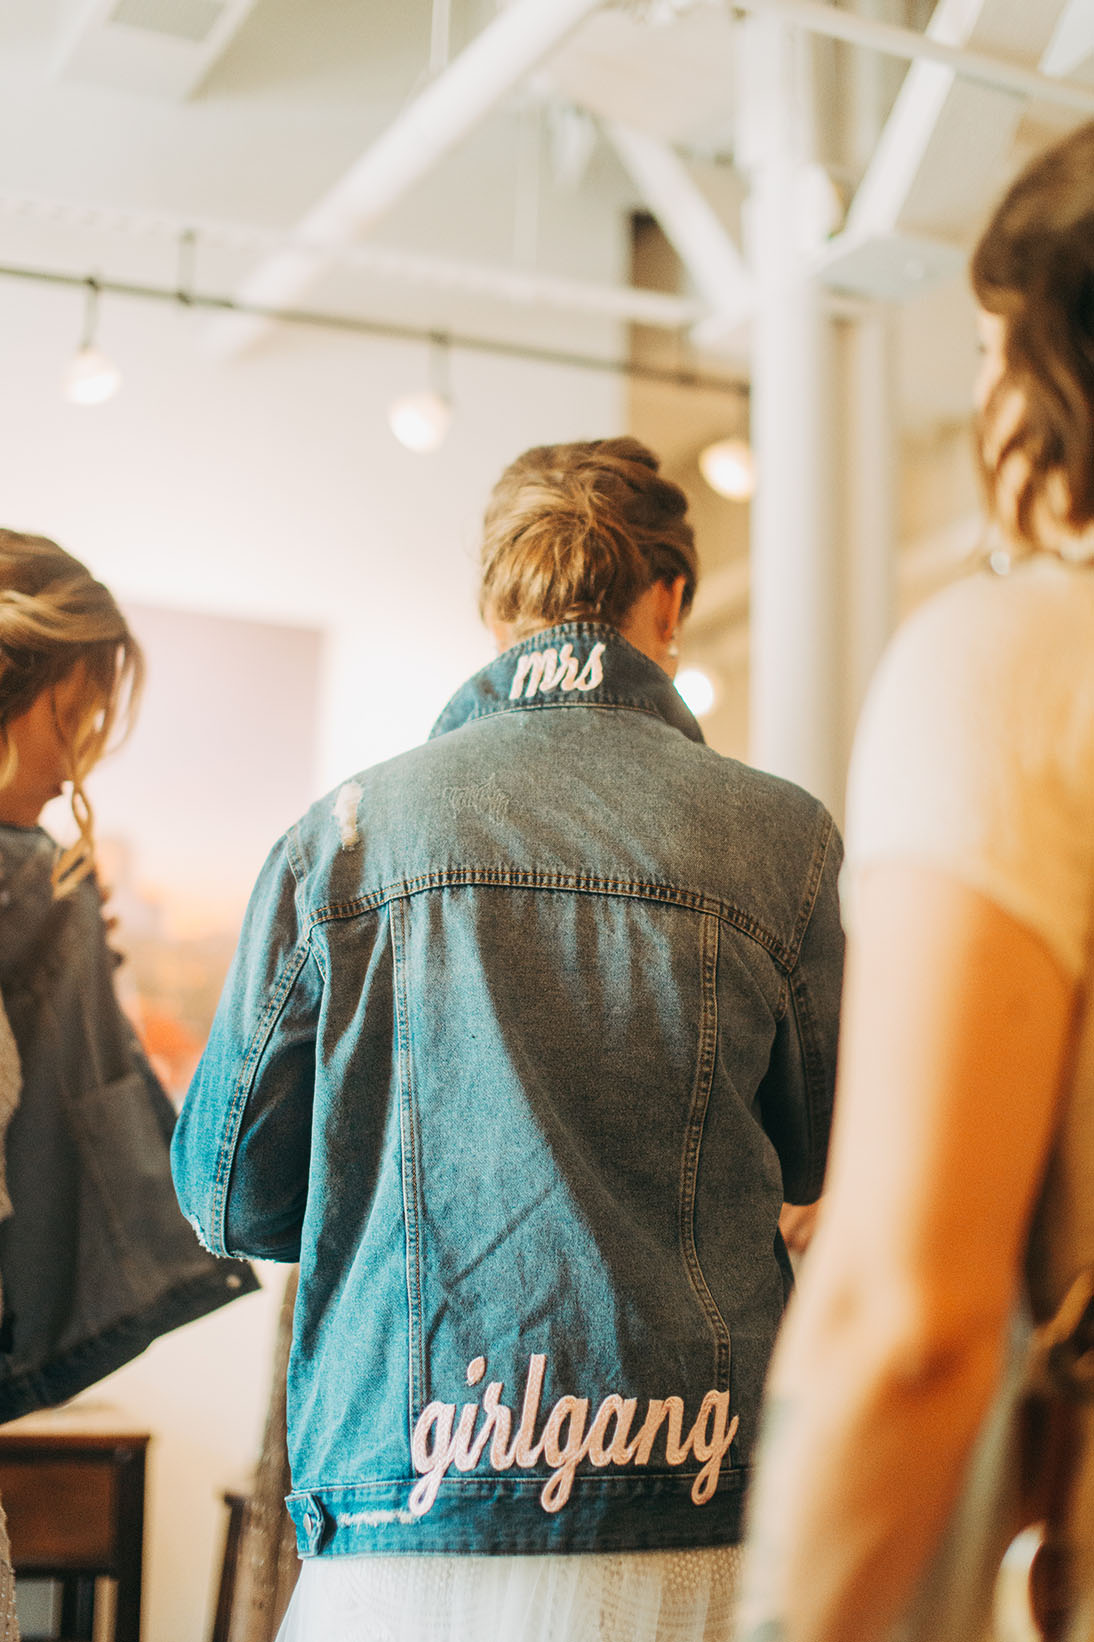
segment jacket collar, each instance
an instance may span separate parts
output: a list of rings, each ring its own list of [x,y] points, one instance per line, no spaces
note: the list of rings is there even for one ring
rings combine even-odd
[[[575,621],[537,632],[502,654],[472,677],[453,696],[434,725],[431,736],[442,735],[474,719],[495,713],[549,707],[620,707],[641,710],[657,716],[694,741],[703,742],[702,732],[668,677],[658,665],[624,639],[616,628],[604,623]]]

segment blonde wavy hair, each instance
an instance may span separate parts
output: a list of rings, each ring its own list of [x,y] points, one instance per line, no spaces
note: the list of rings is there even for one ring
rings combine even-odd
[[[8,728],[80,665],[84,686],[76,728],[58,725],[67,754],[72,810],[77,830],[77,841],[59,851],[52,871],[55,895],[68,895],[94,868],[93,812],[84,790],[84,780],[115,738],[123,739],[132,726],[143,680],[143,655],[112,595],[80,562],[49,538],[0,529],[0,789],[12,782],[19,759]]]

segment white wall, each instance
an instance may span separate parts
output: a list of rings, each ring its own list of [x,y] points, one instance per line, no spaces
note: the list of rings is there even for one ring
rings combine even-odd
[[[72,345],[77,302],[71,292],[0,285],[0,351],[5,377],[0,402],[0,512],[9,525],[52,533],[88,562],[123,598],[327,627],[331,657],[323,767],[330,780],[421,738],[449,689],[488,654],[472,600],[477,527],[488,488],[504,464],[530,443],[619,431],[623,397],[614,377],[462,354],[451,362],[457,418],[445,447],[431,458],[407,453],[387,433],[386,406],[397,393],[421,384],[423,349],[301,330],[286,331],[274,345],[228,365],[206,358],[202,316],[152,305],[104,303],[103,341],[126,375],[117,399],[89,410],[61,402],[57,386]]]
[[[386,432],[385,407],[394,394],[419,383],[421,349],[296,331],[252,358],[218,366],[203,352],[200,316],[121,302],[105,304],[103,340],[126,374],[123,390],[108,406],[81,410],[61,402],[57,389],[79,318],[73,293],[0,283],[0,523],[57,536],[127,600],[320,625],[329,637],[322,729],[322,785],[421,739],[451,690],[490,654],[473,603],[475,532],[489,485],[506,462],[531,443],[620,432],[623,412],[619,383],[611,377],[457,355],[451,371],[459,415],[446,447],[431,459],[406,454]],[[145,1624],[151,1642],[198,1642],[207,1634],[223,1525],[220,1491],[246,1478],[261,1430],[277,1292],[273,1288],[168,1338],[90,1395],[153,1429]],[[194,768],[194,805],[216,802]]]

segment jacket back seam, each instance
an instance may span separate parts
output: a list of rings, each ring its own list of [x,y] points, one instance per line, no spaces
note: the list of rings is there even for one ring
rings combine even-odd
[[[405,955],[404,907],[402,902],[395,902],[389,912],[393,961],[398,1055],[400,1144],[408,1320],[408,1436],[414,1429],[424,1401],[426,1373],[422,1324],[421,1223],[417,1128],[414,1104]]]
[[[681,1248],[690,1283],[711,1327],[715,1344],[715,1387],[727,1391],[729,1384],[731,1342],[728,1328],[708,1286],[698,1255],[695,1236],[695,1205],[698,1171],[704,1125],[712,1086],[717,1044],[717,973],[719,923],[709,916],[704,920],[701,939],[701,988],[699,1045],[693,1089],[682,1158],[678,1220]]]

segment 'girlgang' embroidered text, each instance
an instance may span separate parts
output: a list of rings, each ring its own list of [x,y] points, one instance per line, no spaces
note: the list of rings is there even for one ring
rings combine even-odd
[[[716,1491],[721,1465],[738,1429],[739,1417],[729,1418],[729,1391],[707,1391],[691,1429],[683,1436],[684,1406],[681,1397],[650,1398],[643,1421],[631,1439],[638,1399],[611,1394],[603,1399],[589,1424],[589,1399],[565,1395],[555,1403],[538,1438],[535,1434],[547,1357],[534,1353],[530,1358],[519,1422],[513,1436],[514,1411],[500,1402],[504,1382],[491,1381],[480,1402],[464,1404],[456,1420],[456,1404],[433,1401],[424,1408],[413,1433],[411,1458],[421,1477],[409,1496],[409,1511],[417,1518],[430,1511],[449,1466],[462,1473],[475,1469],[489,1445],[489,1465],[497,1471],[534,1468],[541,1460],[553,1468],[539,1496],[544,1510],[553,1514],[568,1502],[577,1465],[586,1458],[595,1468],[648,1464],[659,1432],[665,1428],[665,1460],[670,1467],[683,1464],[691,1454],[701,1465],[690,1492],[695,1505],[705,1505]],[[478,1385],[486,1373],[486,1358],[479,1355],[468,1365],[467,1384]]]

